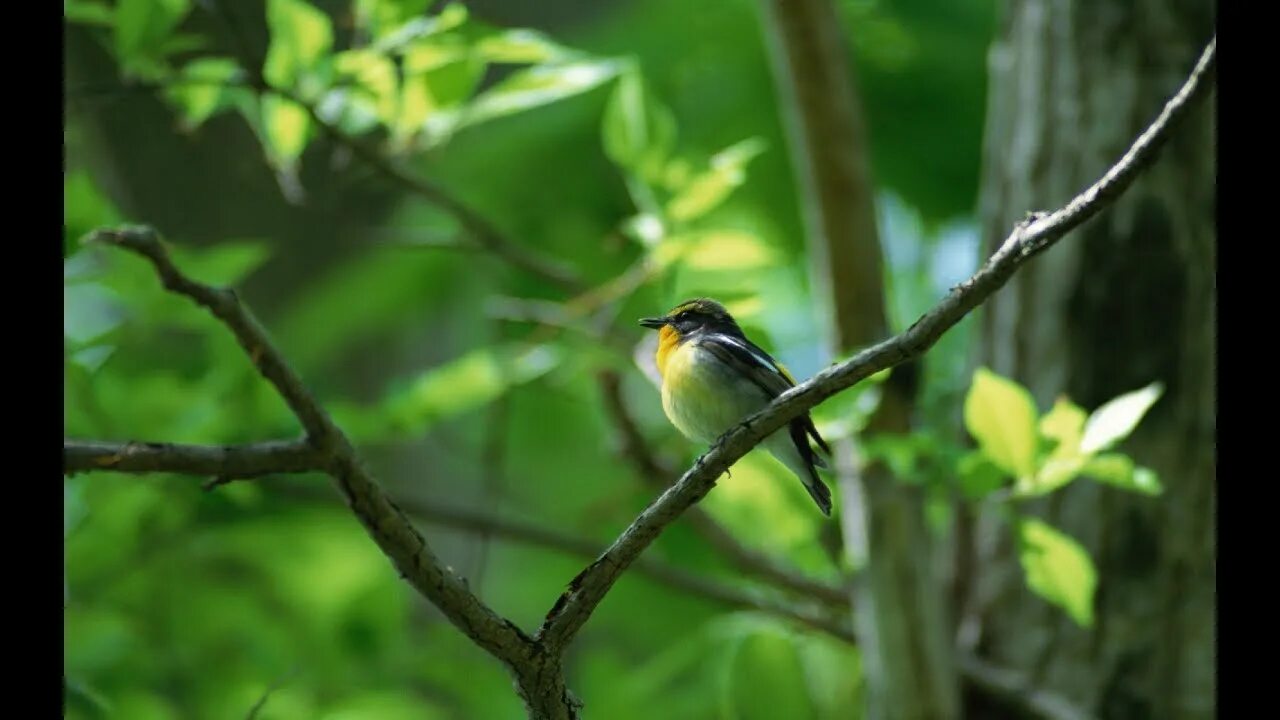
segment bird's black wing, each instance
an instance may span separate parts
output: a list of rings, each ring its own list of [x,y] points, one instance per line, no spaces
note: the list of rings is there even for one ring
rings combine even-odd
[[[771,400],[796,384],[790,373],[764,350],[745,338],[721,333],[713,333],[703,337],[700,344],[714,354],[722,361],[737,369],[765,392]],[[808,448],[805,438],[806,433],[814,439],[824,452],[830,453],[829,447],[817,430],[810,416],[806,413],[791,423],[791,434],[799,447]],[[820,466],[826,467],[821,458],[813,455],[814,462]]]

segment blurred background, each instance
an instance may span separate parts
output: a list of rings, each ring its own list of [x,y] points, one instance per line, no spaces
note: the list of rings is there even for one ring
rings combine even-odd
[[[651,365],[654,339],[634,323],[701,294],[723,300],[753,338],[803,378],[912,322],[973,271],[1027,211],[1055,209],[1106,171],[1179,86],[1214,31],[1212,3],[804,0],[828,11],[848,107],[861,130],[848,152],[865,165],[871,231],[848,241],[868,253],[865,318],[841,318],[840,238],[822,237],[813,218],[831,216],[806,175],[804,117],[786,61],[788,3],[750,0],[340,1],[65,0],[64,414],[67,438],[227,444],[297,436],[298,423],[215,319],[163,289],[144,260],[80,242],[93,229],[131,221],[156,227],[193,278],[234,287],[440,555],[495,610],[532,631],[570,580],[704,449],[681,438],[663,416]],[[688,516],[672,525],[607,596],[567,656],[568,683],[591,717],[753,718],[966,717],[1200,718],[1213,716],[1215,164],[1212,107],[1204,103],[1176,133],[1159,161],[1116,206],[1044,255],[930,351],[909,385],[869,381],[814,410],[827,438],[858,442],[869,475],[832,478],[839,517],[823,519],[789,472],[768,456],[747,455]],[[525,714],[508,674],[400,579],[323,475],[275,476],[202,491],[200,477],[82,473],[64,478],[66,716],[76,718],[511,718]],[[913,647],[943,649],[913,669],[895,663]],[[873,572],[877,558],[891,558],[917,581]],[[890,401],[903,410],[898,428],[877,419]],[[880,534],[885,517],[909,518],[900,533]],[[916,671],[943,680],[903,692]],[[894,715],[906,695],[924,714]],[[876,329],[850,338],[848,323]]]

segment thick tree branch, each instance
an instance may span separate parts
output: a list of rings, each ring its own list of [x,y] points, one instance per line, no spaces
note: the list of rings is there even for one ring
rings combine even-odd
[[[550,611],[536,639],[556,652],[571,642],[616,580],[671,522],[708,493],[720,476],[760,441],[818,403],[872,375],[922,355],[946,332],[1007,282],[1017,269],[1114,201],[1154,159],[1171,131],[1212,84],[1216,39],[1210,43],[1184,86],[1167,104],[1153,124],[1134,143],[1127,153],[1098,181],[1063,208],[1049,215],[1034,214],[1015,228],[1002,245],[975,274],[952,290],[941,302],[902,333],[863,350],[847,361],[829,368],[783,394],[767,407],[721,437],[677,482],[650,505],[595,562],[578,575]]]
[[[405,579],[438,608],[454,624],[480,646],[515,669],[526,662],[535,651],[526,635],[510,622],[495,613],[469,591],[464,581],[439,561],[426,542],[366,470],[349,441],[282,358],[259,323],[230,290],[210,287],[188,279],[175,267],[155,233],[146,227],[96,231],[90,240],[130,250],[151,260],[166,289],[186,296],[209,310],[231,330],[260,373],[274,386],[306,429],[308,445],[321,455],[323,469],[332,476],[362,524]]]
[[[122,442],[82,441],[66,439],[64,443],[63,473],[99,470],[127,473],[165,472],[213,476],[223,478],[248,478],[271,474],[325,471],[325,457],[304,440],[264,442],[237,446],[208,446],[145,442]]]

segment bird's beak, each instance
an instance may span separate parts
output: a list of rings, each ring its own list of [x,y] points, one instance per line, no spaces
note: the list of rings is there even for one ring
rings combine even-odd
[[[656,317],[652,318],[643,318],[639,320],[639,324],[644,327],[654,329],[659,329],[668,324],[668,318],[664,317]]]

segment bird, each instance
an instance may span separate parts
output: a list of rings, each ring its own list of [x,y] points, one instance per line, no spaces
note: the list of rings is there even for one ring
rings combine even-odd
[[[656,361],[661,380],[662,406],[669,420],[688,439],[709,444],[797,383],[785,367],[745,336],[739,325],[721,303],[706,297],[684,301],[662,316],[639,319],[640,326],[660,331]],[[807,412],[764,440],[761,445],[796,475],[823,514],[830,517],[832,504],[830,491],[816,471],[828,465],[809,443],[811,437],[828,456],[831,451]]]

